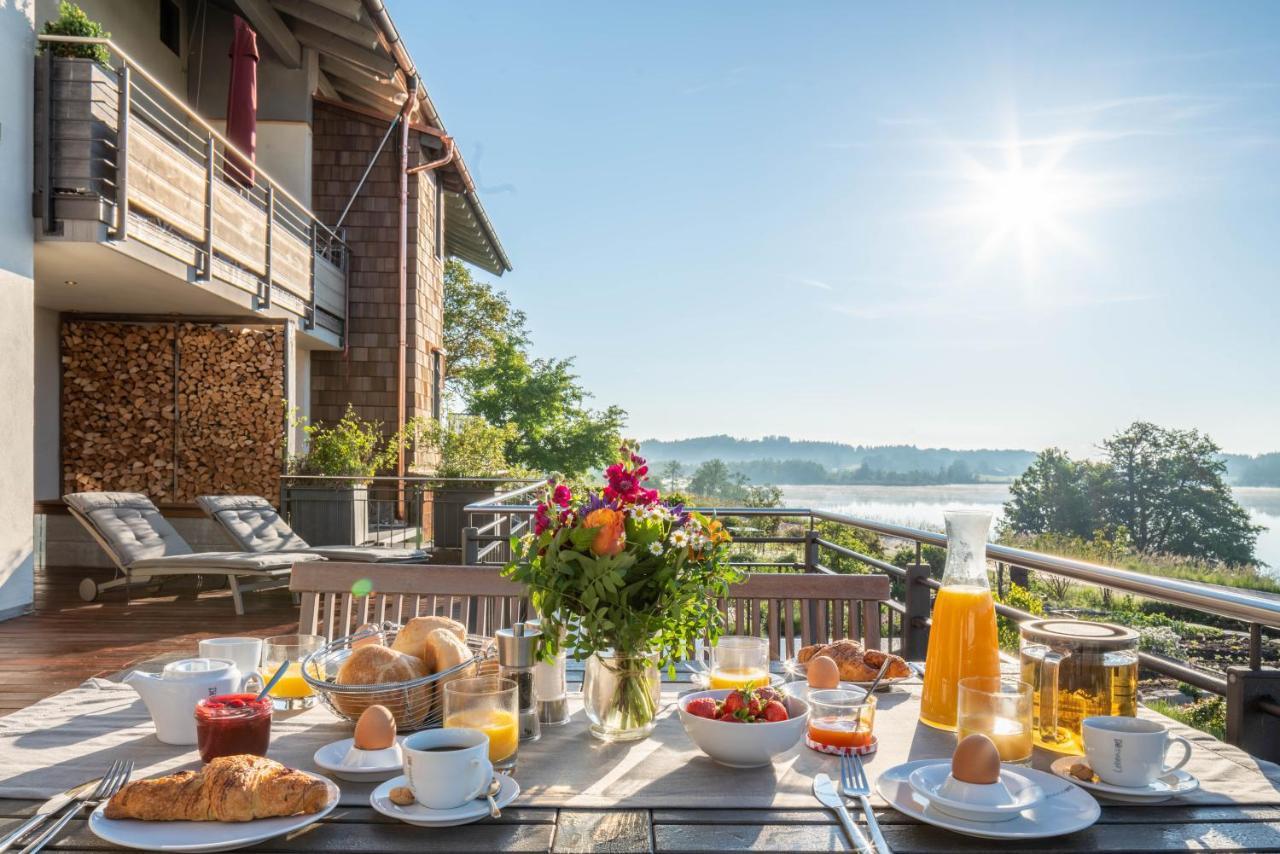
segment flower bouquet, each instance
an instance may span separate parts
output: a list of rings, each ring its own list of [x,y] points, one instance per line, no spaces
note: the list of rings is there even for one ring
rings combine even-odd
[[[723,624],[716,602],[740,576],[726,561],[730,536],[720,521],[661,500],[657,491],[644,487],[648,469],[632,443],[622,445],[620,462],[606,468],[604,487],[578,496],[559,477],[552,477],[536,510],[532,532],[512,542],[514,558],[504,573],[529,587],[532,603],[542,617],[543,656],[554,656],[562,643],[576,659],[587,658],[583,696],[593,735],[609,741],[646,737],[653,728],[658,702],[659,666],[674,667],[674,662],[690,655],[697,640],[716,640]]]

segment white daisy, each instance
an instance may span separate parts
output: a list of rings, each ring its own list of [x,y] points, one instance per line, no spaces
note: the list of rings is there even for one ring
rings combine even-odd
[[[648,549],[651,554],[655,556],[661,556],[664,550],[660,542],[654,542],[649,544]]]
[[[689,536],[684,530],[675,530],[670,537],[670,544],[677,548],[682,548],[688,545],[689,541]]]

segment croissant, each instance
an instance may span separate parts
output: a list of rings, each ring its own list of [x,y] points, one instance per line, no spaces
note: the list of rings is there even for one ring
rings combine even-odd
[[[215,758],[200,771],[183,771],[167,776],[129,783],[110,799],[104,812],[107,819],[138,819],[148,821],[209,821],[242,822],[263,818],[316,813],[327,805],[330,790],[324,782],[264,757],[249,755],[235,755]]]
[[[885,674],[886,678],[897,678],[911,675],[910,669],[901,657],[873,649],[865,649],[858,641],[844,639],[828,644],[815,644],[803,647],[797,653],[796,659],[798,663],[804,664],[819,655],[830,657],[835,661],[839,669],[841,681],[858,682],[868,682],[874,679],[886,657],[891,661]]]

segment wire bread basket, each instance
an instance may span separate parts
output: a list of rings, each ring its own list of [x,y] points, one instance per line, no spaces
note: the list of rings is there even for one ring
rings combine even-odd
[[[339,670],[352,653],[356,642],[377,634],[373,629],[336,639],[307,657],[302,666],[303,677],[329,710],[339,717],[354,724],[367,707],[378,705],[386,707],[394,717],[398,732],[440,727],[443,722],[444,685],[453,679],[497,673],[496,648],[492,638],[469,634],[466,641],[473,658],[443,671],[407,681],[367,685],[351,684],[340,685],[336,681]],[[380,629],[388,647],[392,644],[401,626],[385,622]]]

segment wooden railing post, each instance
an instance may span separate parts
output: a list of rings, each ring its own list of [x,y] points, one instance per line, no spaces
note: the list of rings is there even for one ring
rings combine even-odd
[[[131,107],[131,69],[126,61],[118,70],[117,132],[116,161],[116,219],[114,233],[114,239],[124,241],[128,236],[129,155],[128,150]]]
[[[931,607],[930,589],[921,582],[930,578],[930,566],[926,563],[917,562],[906,566],[905,601],[905,613],[903,617],[903,658],[914,661],[922,660],[926,657],[929,635],[929,627],[927,621],[930,615]]]
[[[214,219],[216,156],[215,139],[211,133],[206,140],[206,188],[204,234],[204,269],[198,279],[207,282],[212,280],[212,271],[214,256]]]

